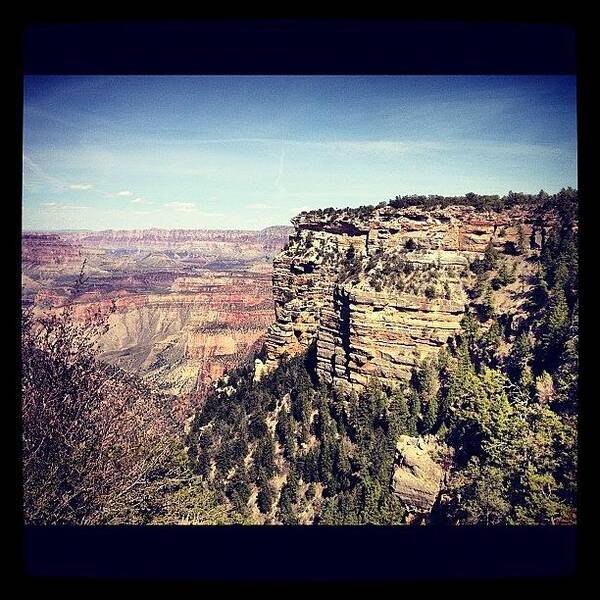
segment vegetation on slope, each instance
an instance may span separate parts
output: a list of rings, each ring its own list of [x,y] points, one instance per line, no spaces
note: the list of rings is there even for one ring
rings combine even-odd
[[[181,424],[175,418],[177,410],[172,398],[152,391],[138,379],[97,359],[99,339],[107,327],[107,314],[91,313],[85,323],[73,318],[73,306],[69,305],[58,315],[34,319],[31,308],[24,309],[22,324],[22,440],[24,518],[26,524],[46,525],[57,524],[84,525],[154,523],[192,523],[197,524],[231,522],[230,516],[213,492],[189,470],[181,438]],[[82,274],[78,285],[84,284]]]
[[[321,217],[328,216],[332,219],[340,212],[351,212],[359,217],[369,217],[377,209],[388,206],[397,209],[413,207],[419,207],[427,209],[442,208],[453,206],[471,206],[477,211],[490,211],[499,212],[505,209],[517,206],[523,206],[532,207],[541,214],[553,210],[565,213],[570,212],[577,201],[577,190],[568,187],[555,194],[550,195],[543,190],[535,194],[530,194],[509,191],[506,196],[492,195],[482,195],[470,192],[462,196],[451,197],[436,195],[411,195],[397,196],[387,202],[383,202],[375,206],[371,205],[366,205],[356,208],[336,209],[332,207],[310,211]]]
[[[431,434],[451,447],[454,455],[449,483],[431,515],[431,521],[458,524],[550,524],[574,522],[576,498],[577,329],[578,325],[577,238],[571,224],[576,197],[569,196],[569,206],[563,205],[561,225],[547,237],[539,254],[529,252],[524,239],[514,246],[512,260],[501,257],[491,245],[482,258],[472,263],[471,309],[464,318],[460,334],[436,356],[424,361],[404,387],[392,389],[377,380],[359,394],[317,385],[311,378],[313,371],[311,353],[284,361],[278,369],[258,382],[253,382],[251,366],[232,375],[209,397],[195,419],[187,442],[196,472],[212,488],[223,494],[238,515],[253,522],[346,524],[403,522],[406,512],[390,488],[397,436]],[[525,317],[515,324],[495,307],[506,286],[514,283],[516,266],[520,260],[532,264]],[[346,257],[351,272],[353,256]]]

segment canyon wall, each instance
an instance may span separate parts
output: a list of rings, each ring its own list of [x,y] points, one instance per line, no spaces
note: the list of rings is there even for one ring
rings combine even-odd
[[[314,344],[316,355],[316,373],[320,381],[360,388],[372,377],[381,377],[390,382],[406,380],[417,363],[437,350],[458,330],[468,302],[467,289],[473,282],[474,274],[468,269],[473,260],[481,258],[489,243],[508,257],[524,239],[528,247],[538,247],[546,229],[556,218],[551,214],[541,215],[522,206],[496,211],[483,211],[463,205],[434,208],[411,207],[398,209],[384,205],[374,208],[316,211],[302,213],[293,220],[294,229],[287,247],[274,257],[273,287],[276,320],[269,330],[266,342],[267,356],[265,365],[257,363],[257,373],[273,369],[286,354],[291,356],[305,351]],[[525,296],[516,286],[507,289],[506,310],[517,314]]]
[[[101,359],[141,376],[155,387],[172,394],[201,393],[218,377],[236,366],[261,347],[265,331],[274,318],[271,284],[272,256],[288,239],[290,227],[271,227],[260,231],[157,230],[42,233],[25,233],[22,238],[22,271],[23,303],[34,305],[36,311],[57,311],[70,302],[74,302],[74,314],[79,320],[98,310],[108,314],[110,328],[100,341]],[[85,261],[85,282],[79,290],[74,285]]]

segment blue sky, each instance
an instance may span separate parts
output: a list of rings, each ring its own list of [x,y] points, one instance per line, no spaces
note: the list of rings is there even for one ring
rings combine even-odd
[[[576,187],[576,98],[574,77],[400,76],[309,77],[249,76],[189,77],[123,76],[99,77],[27,76],[25,80],[24,112],[23,229],[72,229],[187,228],[256,229],[275,224],[288,224],[291,217],[304,209],[375,204],[401,194],[462,194],[469,191],[503,195],[510,190],[536,193],[542,188],[552,193],[566,186]]]

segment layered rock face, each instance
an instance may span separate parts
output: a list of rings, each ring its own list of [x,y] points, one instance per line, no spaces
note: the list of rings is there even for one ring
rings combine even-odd
[[[272,227],[261,231],[148,230],[144,231],[70,232],[56,234],[24,234],[22,241],[22,267],[23,301],[34,305],[36,311],[54,311],[74,300],[74,317],[81,319],[97,311],[108,313],[113,303],[116,309],[109,317],[110,328],[100,341],[101,359],[141,376],[162,391],[178,394],[203,391],[226,371],[234,368],[260,347],[267,327],[274,318],[271,284],[272,256],[287,240],[291,228]],[[75,282],[85,260],[86,282],[80,290],[75,291]]]
[[[268,333],[266,369],[273,369],[284,356],[305,352],[313,342],[316,347],[316,372],[320,381],[360,388],[372,377],[383,377],[389,382],[407,380],[415,364],[442,346],[458,330],[468,301],[465,288],[472,278],[468,265],[482,255],[490,242],[502,253],[523,240],[532,245],[538,244],[554,215],[539,216],[520,206],[498,212],[478,212],[473,207],[460,205],[429,209],[414,207],[398,209],[386,205],[375,208],[317,211],[302,213],[292,221],[295,227],[287,247],[274,258],[273,284],[276,318]]]
[[[328,383],[344,382],[365,385],[371,376],[388,378],[396,380],[408,379],[415,362],[446,342],[459,326],[465,307],[459,302],[448,300],[430,300],[403,293],[390,297],[383,293],[369,293],[354,289],[346,284],[334,287],[332,303],[322,309],[320,326],[317,336],[317,373],[322,380]]]

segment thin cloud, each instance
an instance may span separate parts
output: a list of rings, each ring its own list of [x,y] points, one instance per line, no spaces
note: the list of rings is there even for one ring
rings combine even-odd
[[[84,205],[66,204],[59,203],[53,202],[46,202],[39,205],[54,211],[70,211],[74,210],[76,211],[88,209],[89,207]]]
[[[273,208],[273,206],[263,203],[252,203],[254,204],[250,204],[247,206],[249,209],[256,210],[265,210]]]
[[[311,140],[285,139],[285,146],[341,153],[346,153],[397,156],[395,155],[420,155],[434,152],[455,151],[458,142],[452,142],[436,140],[413,140],[409,139],[399,140],[382,139],[360,140]],[[563,149],[560,144],[554,145],[547,144],[507,143],[491,141],[471,140],[461,139],[459,143],[473,151],[495,152],[505,155],[553,155],[561,153]],[[267,145],[274,144],[281,144],[281,138],[257,138],[189,139],[180,141],[184,143],[203,144],[238,144],[242,143]],[[279,187],[283,173],[285,150],[281,150],[275,184]],[[169,140],[169,144],[178,143]]]
[[[60,188],[65,188],[64,183],[60,180],[48,174],[34,161],[29,157],[24,154],[23,157],[23,167],[36,175],[52,185],[52,186]]]
[[[178,212],[196,212],[197,208],[194,203],[186,202],[181,202],[176,201],[165,204],[165,207],[170,208]]]
[[[122,191],[120,191],[116,193],[116,196],[125,197],[133,196],[133,192],[126,190]]]
[[[279,193],[285,193],[285,188],[281,185],[281,181],[283,174],[284,170],[285,152],[285,147],[282,147],[280,155],[277,176],[275,182],[276,188]]]
[[[93,188],[93,184],[72,184],[68,187],[72,190],[89,190]]]

